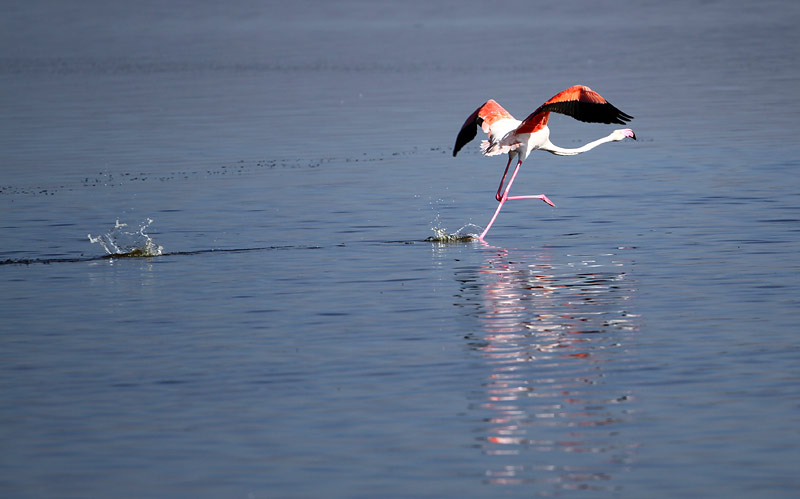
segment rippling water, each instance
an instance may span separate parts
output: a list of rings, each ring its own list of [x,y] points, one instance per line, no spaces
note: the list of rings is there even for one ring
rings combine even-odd
[[[648,2],[617,7],[581,2],[544,6],[512,2],[516,15],[477,2],[252,4],[248,2],[72,5],[38,0],[7,8],[0,22],[0,262],[2,313],[0,324],[0,491],[4,497],[478,497],[511,496],[674,497],[793,497],[797,492],[800,356],[797,328],[800,221],[797,102],[790,97],[798,82],[798,8],[794,2]],[[535,201],[508,202],[484,243],[462,237],[482,230],[497,205],[493,195],[505,161],[481,157],[474,143],[452,159],[451,148],[463,119],[490,96],[519,117],[575,82],[587,84],[630,115],[638,140],[606,145],[568,159],[542,154],[529,157],[513,187],[516,195],[546,193],[558,208]],[[607,134],[613,128],[552,116],[552,142],[571,148]]]
[[[521,252],[498,249],[487,253],[487,263],[478,269],[468,269],[456,274],[462,286],[456,304],[478,319],[482,326],[480,332],[467,335],[470,345],[489,368],[473,403],[475,408],[489,413],[481,430],[481,450],[496,462],[486,471],[487,483],[502,485],[541,484],[560,489],[616,490],[618,476],[631,464],[640,442],[620,434],[625,425],[635,418],[634,390],[607,379],[638,366],[637,354],[631,350],[630,335],[641,329],[634,299],[637,287],[624,268],[631,262],[623,257],[608,254],[595,256],[567,255],[565,262],[547,250]]]

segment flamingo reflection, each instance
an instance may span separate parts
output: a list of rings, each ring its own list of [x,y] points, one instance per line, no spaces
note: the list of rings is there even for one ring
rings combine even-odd
[[[636,444],[621,436],[630,415],[632,395],[625,385],[625,377],[615,374],[633,360],[625,342],[638,328],[638,316],[630,311],[636,289],[627,274],[626,262],[615,255],[572,257],[557,262],[551,252],[513,251],[494,248],[482,268],[473,271],[465,270],[456,278],[461,282],[460,305],[472,308],[481,325],[480,331],[470,335],[471,345],[490,368],[475,408],[486,413],[481,439],[482,452],[502,464],[487,471],[488,482],[500,484],[534,482],[557,488],[612,488],[613,477],[628,461]]]

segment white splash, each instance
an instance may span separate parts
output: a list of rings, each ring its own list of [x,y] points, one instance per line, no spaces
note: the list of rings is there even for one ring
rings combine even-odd
[[[442,223],[439,208],[444,205],[452,204],[454,202],[439,198],[430,201],[430,208],[433,213],[433,220],[430,227],[434,234],[424,240],[428,242],[442,243],[465,242],[477,239],[483,229],[475,224],[469,223],[452,233],[445,228]]]
[[[426,239],[425,241],[442,243],[459,242],[464,242],[476,239],[481,229],[474,224],[468,224],[462,227],[453,233],[450,233],[446,228],[441,226],[437,217],[436,224],[431,227],[431,229],[435,234]]]
[[[163,247],[155,243],[150,235],[148,235],[145,231],[154,220],[147,218],[144,222],[140,223],[138,229],[134,230],[126,230],[129,224],[121,223],[117,218],[114,228],[105,234],[94,237],[88,234],[89,242],[100,244],[109,255],[114,255],[132,257],[138,257],[157,256],[161,255],[163,251]]]

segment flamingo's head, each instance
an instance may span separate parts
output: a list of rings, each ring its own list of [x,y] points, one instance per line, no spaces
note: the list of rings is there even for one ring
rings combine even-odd
[[[636,136],[632,129],[618,129],[613,132],[613,140],[618,141],[622,140],[625,138],[631,138],[636,140]]]

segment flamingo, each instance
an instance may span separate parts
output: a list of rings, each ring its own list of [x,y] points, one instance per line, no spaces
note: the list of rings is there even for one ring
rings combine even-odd
[[[558,147],[549,141],[550,132],[547,124],[550,113],[554,112],[567,115],[584,122],[612,124],[625,124],[634,118],[615,107],[597,93],[585,85],[575,85],[557,94],[542,105],[522,121],[516,119],[492,98],[476,109],[466,120],[457,136],[453,152],[453,157],[476,136],[478,125],[488,135],[488,139],[481,142],[481,150],[484,156],[491,156],[508,153],[508,162],[495,197],[499,203],[494,215],[478,239],[482,242],[506,201],[524,199],[539,199],[554,207],[552,202],[545,194],[518,196],[508,196],[511,186],[522,164],[533,150],[542,150],[557,155],[576,155],[590,150],[604,143],[618,141],[628,138],[637,139],[632,129],[619,129],[604,137],[574,149]],[[516,156],[517,160],[516,167],[504,189],[505,179],[512,161]]]

